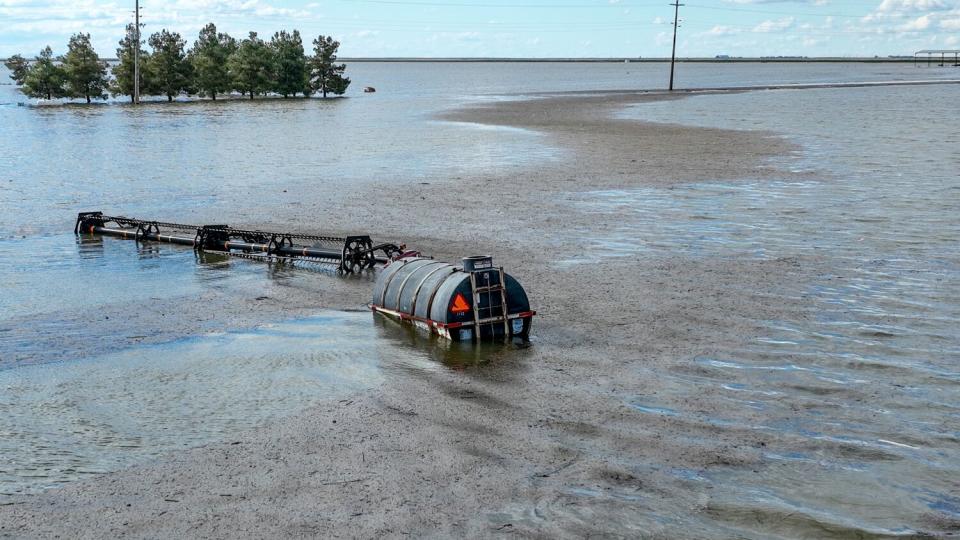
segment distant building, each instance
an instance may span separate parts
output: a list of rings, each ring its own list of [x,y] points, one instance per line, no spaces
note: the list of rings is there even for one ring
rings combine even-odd
[[[729,55],[725,54],[719,54],[715,56],[715,59],[729,59],[730,57]]]

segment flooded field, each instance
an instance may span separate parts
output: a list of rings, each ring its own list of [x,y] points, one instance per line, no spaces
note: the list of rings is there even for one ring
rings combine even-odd
[[[4,457],[0,470],[0,495],[34,492],[93,474],[111,471],[175,451],[225,439],[302,409],[318,400],[344,396],[382,381],[381,365],[383,361],[369,313],[330,312],[304,319],[265,325],[252,331],[211,334],[64,363],[27,366],[0,371],[0,452]],[[398,360],[393,350],[389,357]]]
[[[320,265],[272,265],[198,252],[182,247],[84,235],[50,235],[27,242],[16,240],[0,241],[0,271],[9,276],[0,304],[0,337],[3,341],[0,373],[0,505],[10,496],[37,493],[94,475],[127,467],[180,450],[222,441],[303,410],[317,402],[346,396],[379,385],[391,372],[454,369],[487,361],[488,348],[447,343],[374,315],[360,305],[352,311],[317,311],[312,315],[289,320],[289,310],[275,309],[275,321],[238,331],[223,324],[232,314],[208,313],[180,338],[162,323],[139,314],[145,305],[158,305],[173,318],[192,318],[205,297],[238,296],[242,302],[275,301],[286,294],[309,295],[324,287],[324,280],[340,280],[334,269]],[[50,255],[39,260],[19,257],[24,249],[38,249]],[[357,276],[351,284],[359,289],[371,286],[371,276]]]
[[[447,493],[484,506],[475,518],[541,533],[552,530],[683,531],[710,537],[844,537],[899,536],[957,529],[960,522],[960,243],[959,136],[952,115],[916,103],[948,103],[956,86],[786,90],[702,96],[630,106],[619,119],[761,132],[796,144],[794,153],[771,157],[762,176],[660,184],[628,181],[609,189],[579,187],[571,152],[545,131],[436,120],[437,113],[468,103],[501,101],[543,92],[657,87],[666,75],[662,65],[586,65],[578,78],[561,65],[363,64],[354,69],[354,86],[374,85],[378,94],[333,101],[316,100],[45,108],[19,107],[11,86],[0,90],[0,237],[0,503],[202,445],[227,442],[301,413],[322,400],[352,399],[384,386],[402,395],[390,403],[419,403],[419,412],[362,416],[358,424],[394,436],[377,465],[421,476],[421,470],[453,471],[435,485],[456,484]],[[317,232],[374,221],[379,206],[410,220],[375,223],[400,239],[411,233],[457,253],[482,242],[523,253],[538,318],[531,349],[453,347],[365,311],[372,276],[344,280],[321,268],[299,268],[197,254],[193,250],[69,234],[77,211],[106,210],[139,217],[239,225],[270,222],[290,213],[310,217],[301,229]],[[956,70],[921,70],[908,65],[736,65],[684,65],[682,84],[708,86],[956,77]],[[469,215],[504,227],[470,229],[450,218],[437,233],[428,185],[475,180],[478,194],[531,201],[556,214],[513,236],[488,234],[524,220],[494,211]],[[645,286],[664,278],[662,306],[635,305],[629,316],[661,315],[679,324],[652,343],[656,320],[633,336],[601,327],[605,317],[624,325],[616,289]],[[723,312],[748,321],[730,328],[750,331],[705,346],[696,341],[717,331],[718,306],[742,307],[735,301],[689,295],[698,290],[785,308],[778,317]],[[736,269],[795,268],[803,278],[730,276]],[[410,207],[393,208],[394,200],[355,201],[398,186],[410,192]],[[579,300],[585,288],[597,286],[591,267],[606,280],[587,306]],[[387,470],[377,490],[407,489]],[[426,398],[409,394],[400,378],[411,373]],[[536,182],[558,181],[547,196],[538,198]],[[677,147],[676,160],[693,159],[697,147]],[[657,264],[691,281],[684,291]],[[688,448],[699,466],[673,459]],[[714,448],[718,441],[736,441],[735,450]]]
[[[812,309],[796,319],[766,321],[764,334],[741,348],[717,351],[674,373],[645,371],[638,376],[662,379],[665,390],[655,398],[628,400],[637,411],[728,432],[765,433],[790,445],[792,452],[768,451],[763,456],[771,466],[762,472],[702,474],[694,480],[713,487],[710,515],[734,526],[795,536],[864,534],[897,535],[915,532],[908,524],[936,514],[960,522],[960,393],[960,187],[959,135],[950,117],[935,110],[911,107],[911,99],[939,100],[952,88],[776,91],[701,97],[636,106],[623,115],[642,120],[728,128],[768,130],[800,143],[802,152],[777,159],[783,179],[696,183],[665,188],[643,188],[570,194],[569,206],[613,227],[614,234],[596,238],[589,229],[576,231],[589,248],[563,261],[566,266],[684,253],[694,257],[819,260],[823,269],[811,282],[790,285],[768,302],[812,301]],[[689,388],[721,388],[714,411],[687,408]]]

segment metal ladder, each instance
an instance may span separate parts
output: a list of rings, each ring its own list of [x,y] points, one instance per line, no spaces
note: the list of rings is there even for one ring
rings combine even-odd
[[[482,326],[492,326],[497,323],[502,323],[505,339],[510,337],[510,332],[505,284],[505,278],[503,267],[498,268],[499,279],[497,284],[478,286],[477,279],[477,273],[470,272],[470,282],[473,295],[474,308],[473,310],[475,333],[474,339],[480,339]],[[500,299],[500,315],[495,315],[491,300],[494,293],[499,293]],[[481,317],[481,296],[486,293],[487,307],[483,309],[487,311],[486,317]]]

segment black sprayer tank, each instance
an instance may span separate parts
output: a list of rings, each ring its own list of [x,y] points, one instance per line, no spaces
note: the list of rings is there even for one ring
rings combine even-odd
[[[513,277],[503,272],[502,268],[494,267],[490,257],[470,257],[464,259],[462,267],[423,257],[406,257],[388,264],[380,273],[373,294],[371,306],[373,310],[402,319],[456,341],[516,336],[524,338],[528,336],[533,315],[525,291]]]

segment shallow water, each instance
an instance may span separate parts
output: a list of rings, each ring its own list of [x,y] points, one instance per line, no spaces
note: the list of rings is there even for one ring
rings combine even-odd
[[[137,315],[143,303],[166,305],[171,317],[192,318],[198,311],[187,309],[212,293],[248,301],[281,296],[285,288],[307,296],[340,278],[330,267],[306,265],[271,265],[212,254],[198,254],[190,248],[84,235],[61,234],[0,242],[0,271],[8,277],[0,305],[0,505],[7,496],[32,493],[155,458],[174,451],[242,436],[242,432],[300,411],[315,403],[374,387],[396,371],[430,372],[440,369],[463,369],[487,362],[510,348],[449,343],[361,309],[352,312],[328,311],[292,320],[283,308],[275,310],[275,320],[247,330],[230,330],[214,310],[185,331],[191,337],[177,338],[179,330],[161,335],[159,343],[148,342],[163,330],[163,324]],[[356,287],[370,287],[372,276],[355,276]],[[501,373],[522,368],[512,364],[495,368]],[[33,250],[50,255],[38,258],[21,256]]]
[[[176,307],[211,292],[251,300],[291,288],[307,295],[324,291],[326,275],[235,260],[196,257],[191,250],[113,240],[77,239],[69,233],[77,211],[98,209],[173,220],[241,223],[265,219],[262,209],[298,205],[297,188],[335,195],[360,183],[403,182],[496,169],[507,172],[562,157],[535,132],[434,121],[433,113],[468,102],[550,91],[662,87],[667,67],[659,64],[352,64],[354,87],[348,99],[126,106],[27,108],[11,86],[0,87],[0,283],[0,492],[32,491],[152,457],[164,451],[223,439],[331,396],[372,386],[395,370],[462,369],[499,353],[444,344],[365,313],[329,313],[291,322],[278,307],[275,321],[246,332],[214,327],[217,321],[198,321],[189,338],[138,345],[151,321],[125,326],[103,313],[131,313],[146,302]],[[960,520],[956,481],[960,474],[960,412],[957,407],[960,306],[957,133],[952,117],[925,103],[951,103],[955,86],[770,92],[700,97],[638,106],[624,117],[786,133],[804,149],[776,165],[798,172],[773,181],[707,182],[682,186],[569,195],[570,209],[615,221],[619,232],[600,240],[592,230],[577,231],[587,250],[566,256],[565,265],[681,252],[692,256],[815,259],[830,271],[783,291],[781,298],[809,297],[816,307],[808,319],[766,321],[767,331],[751,344],[695,360],[696,372],[637,374],[665,381],[657,400],[624,395],[625,402],[640,412],[732,430],[761,430],[795,442],[795,451],[766,453],[761,473],[670,470],[676,481],[711,484],[706,530],[743,534],[772,530],[787,536],[899,534],[923,527],[918,515]],[[681,64],[681,87],[957,77],[955,69],[918,69],[908,65]],[[632,503],[654,521],[684,528],[695,517],[674,515],[636,493],[597,493],[573,487],[552,505],[566,517],[589,521],[607,496]],[[682,394],[705,388],[721,392],[716,412],[686,410]],[[304,227],[321,230],[338,223],[335,207]],[[497,377],[523,377],[522,362],[500,362]],[[762,411],[765,422],[750,423],[749,411]],[[376,95],[358,93],[366,84],[378,87]]]
[[[214,254],[199,254],[188,248],[158,243],[139,244],[133,241],[87,235],[54,234],[23,239],[0,240],[0,274],[5,275],[4,294],[0,296],[0,370],[22,365],[77,360],[125,348],[144,342],[168,341],[183,334],[162,334],[167,323],[178,318],[188,333],[201,334],[229,329],[220,322],[231,318],[218,312],[222,304],[213,301],[235,298],[242,302],[274,301],[291,289],[308,298],[324,288],[324,280],[336,273],[331,267],[272,265]],[[365,276],[350,280],[361,287],[373,277]],[[274,312],[277,319],[288,317],[279,306]]]
[[[761,335],[741,348],[718,351],[681,373],[643,373],[664,383],[657,400],[639,399],[628,403],[641,412],[732,431],[765,432],[794,450],[765,451],[762,469],[704,472],[701,479],[712,487],[707,514],[737,531],[798,537],[836,537],[910,534],[960,522],[960,430],[960,192],[960,135],[951,116],[916,103],[942,102],[956,89],[926,87],[756,92],[747,94],[706,96],[635,106],[622,116],[650,121],[777,132],[800,144],[802,151],[777,163],[786,172],[781,179],[722,182],[573,194],[568,197],[572,208],[616,224],[614,235],[599,237],[590,230],[577,231],[588,248],[565,259],[565,266],[682,253],[695,257],[780,258],[825,269],[809,282],[791,284],[768,302],[806,300],[812,308],[795,319],[766,321]],[[718,391],[716,411],[687,410],[684,395],[700,387]]]
[[[307,319],[270,324],[248,331],[206,335],[64,363],[27,366],[0,371],[0,481],[0,495],[30,492],[111,470],[177,450],[224,439],[303,408],[319,400],[344,395],[381,382],[384,351],[378,345],[370,313],[326,312]],[[391,359],[397,352],[387,349]]]
[[[0,239],[67,231],[77,210],[98,210],[171,220],[241,223],[249,219],[258,204],[299,205],[298,189],[310,189],[319,201],[323,193],[339,194],[359,183],[412,182],[435,176],[453,178],[495,168],[506,172],[559,157],[541,135],[524,130],[489,128],[431,120],[433,113],[469,102],[512,97],[533,92],[663,87],[669,69],[667,64],[355,63],[347,67],[354,82],[345,99],[230,101],[168,104],[163,103],[136,108],[124,104],[36,108],[16,106],[28,101],[11,85],[0,86],[0,209],[15,210],[0,213]],[[683,64],[678,67],[679,87],[731,86],[801,82],[908,80],[957,77],[958,69],[919,69],[910,65],[832,64]],[[337,217],[319,210],[313,228],[336,228]],[[379,91],[364,95],[362,87],[371,85]],[[7,69],[0,67],[0,81],[7,82]],[[469,150],[461,145],[464,136],[470,138]]]

